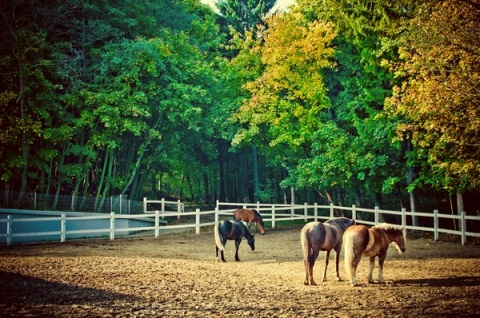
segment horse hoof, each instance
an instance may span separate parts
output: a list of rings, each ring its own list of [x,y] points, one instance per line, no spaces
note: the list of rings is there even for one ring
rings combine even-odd
[[[304,285],[308,286],[309,285],[315,286],[317,285],[315,281],[311,280],[312,281],[305,280],[304,283]]]

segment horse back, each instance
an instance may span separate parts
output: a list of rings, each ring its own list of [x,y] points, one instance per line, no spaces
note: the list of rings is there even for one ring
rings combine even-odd
[[[234,224],[231,222],[227,220],[224,220],[220,222],[219,229],[219,234],[223,237],[227,239],[232,239],[233,234],[234,236],[234,232],[233,230]]]
[[[234,211],[234,219],[236,220],[247,221],[251,221],[252,219],[252,210],[244,209],[238,209]]]
[[[343,231],[340,227],[335,224],[331,224],[325,223],[324,226],[324,233],[325,231],[323,243],[322,250],[330,250],[339,246],[342,242]]]

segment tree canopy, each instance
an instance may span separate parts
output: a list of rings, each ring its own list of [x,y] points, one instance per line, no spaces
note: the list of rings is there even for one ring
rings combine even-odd
[[[99,205],[108,195],[127,194],[133,199],[163,195],[181,197],[193,202],[212,203],[216,199],[236,201],[281,201],[334,199],[334,203],[402,207],[417,200],[425,205],[441,205],[451,193],[477,194],[480,188],[479,33],[480,6],[477,0],[404,1],[301,1],[285,12],[272,12],[274,0],[218,0],[217,13],[197,0],[101,1],[63,1],[13,0],[0,3],[0,172],[0,190],[10,193],[17,190],[16,205],[25,207],[29,190],[56,196],[63,194],[95,197]],[[287,187],[295,194],[287,199]]]

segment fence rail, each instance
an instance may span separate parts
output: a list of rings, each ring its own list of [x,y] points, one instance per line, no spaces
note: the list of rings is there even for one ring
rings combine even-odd
[[[466,245],[467,237],[480,237],[480,216],[468,216],[464,211],[459,215],[441,214],[436,210],[431,213],[408,212],[404,209],[397,211],[374,209],[358,208],[354,205],[350,207],[327,205],[307,204],[299,205],[277,204],[249,204],[217,202],[216,210],[206,211],[197,210],[190,212],[185,212],[180,201],[150,200],[144,199],[144,213],[128,215],[115,213],[80,216],[71,216],[66,213],[60,213],[56,216],[42,217],[15,217],[11,213],[4,218],[0,216],[0,242],[9,245],[16,242],[19,237],[38,237],[38,241],[44,241],[46,236],[53,236],[63,242],[68,238],[98,234],[98,236],[108,236],[112,241],[120,233],[134,233],[146,231],[153,231],[156,239],[163,232],[170,230],[183,230],[194,229],[196,234],[199,234],[202,227],[212,226],[222,218],[231,219],[233,211],[237,208],[254,208],[260,212],[265,222],[271,222],[271,227],[275,228],[279,222],[300,220],[305,222],[315,220],[325,220],[335,217],[335,211],[341,210],[345,216],[355,219],[358,224],[374,225],[379,223],[382,217],[388,216],[398,221],[392,222],[402,226],[405,234],[409,230],[433,232],[435,241],[439,239],[439,233],[453,234],[461,236],[461,243]],[[50,222],[54,229],[43,231],[22,231],[21,224],[32,223],[38,224],[40,222]],[[416,217],[430,218],[432,226],[414,225],[408,221]],[[442,219],[456,220],[459,224],[458,230],[439,226]],[[169,224],[163,219],[168,217],[185,218],[186,222],[179,224]],[[151,203],[160,203],[162,210],[147,210],[147,205]],[[165,211],[165,204],[177,204],[177,211]],[[84,227],[74,229],[69,225],[75,222],[84,222]],[[134,226],[126,222],[119,224],[123,220],[136,222]],[[103,225],[99,225],[99,221],[103,221]],[[471,223],[467,229],[467,221]],[[6,214],[0,209],[1,214]],[[222,210],[221,207],[229,207]],[[15,227],[20,229],[15,231]]]

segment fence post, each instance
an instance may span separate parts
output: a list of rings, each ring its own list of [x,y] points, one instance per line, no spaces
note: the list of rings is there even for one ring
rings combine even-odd
[[[379,222],[379,207],[377,206],[376,205],[374,211],[375,215],[374,216],[375,220],[375,224],[376,226]]]
[[[177,218],[179,221],[180,217],[180,213],[182,212],[181,206],[181,202],[179,198],[177,201]]]
[[[214,221],[215,219],[215,223],[216,225],[219,221],[219,210],[218,205],[215,209],[215,217]]]
[[[357,217],[356,212],[356,206],[354,203],[352,206],[352,220],[354,220],[356,222]]]
[[[196,234],[200,234],[200,210],[198,207],[196,210]]]
[[[61,215],[61,241],[62,243],[65,242],[66,238],[66,215],[67,214],[63,213]]]
[[[161,211],[163,215],[165,211],[165,200],[163,197],[161,200]],[[162,215],[162,219],[164,218]]]
[[[330,203],[330,218],[333,218],[334,216],[334,212],[333,203]]]
[[[257,211],[261,210],[260,209],[260,203],[261,202],[257,201]]]
[[[217,198],[216,203],[216,209],[219,210],[219,204],[220,202]]]
[[[439,230],[438,215],[439,210],[434,210],[434,221],[433,219],[434,227],[434,240],[437,241],[438,241],[439,237],[439,233],[438,228]]]
[[[465,245],[466,243],[466,217],[465,219],[466,214],[463,210],[460,215],[461,217],[461,239],[462,245]]]
[[[9,215],[7,217],[7,245],[10,245],[12,242],[12,217],[13,216]]]
[[[272,209],[272,228],[275,228],[275,207],[273,204]]]
[[[305,201],[304,206],[304,221],[307,222],[308,220],[308,211],[307,204]]]
[[[112,212],[110,214],[110,240],[114,240],[115,234],[115,214],[116,213]]]
[[[159,236],[159,227],[160,229],[159,222],[159,211],[157,210],[155,210],[155,238],[158,238]]]
[[[314,219],[316,223],[318,220],[318,205],[315,201],[314,206]]]
[[[402,212],[401,217],[401,222],[403,231],[403,235],[405,239],[406,237],[406,233],[407,235],[406,228],[406,209],[404,208],[402,208],[401,211]]]
[[[147,199],[145,196],[143,199],[143,213],[146,214],[147,212]]]

